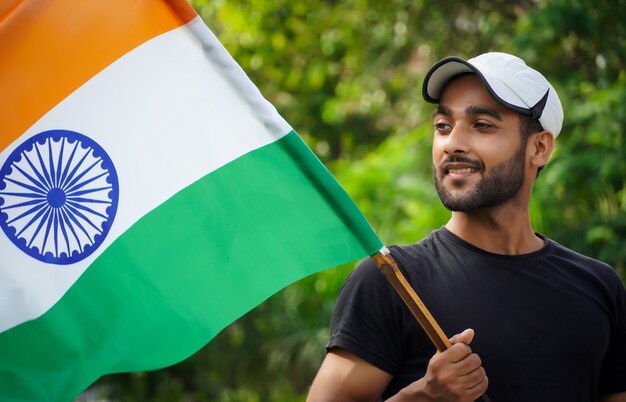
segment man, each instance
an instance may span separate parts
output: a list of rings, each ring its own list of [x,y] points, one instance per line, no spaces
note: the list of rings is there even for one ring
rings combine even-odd
[[[391,248],[392,256],[445,332],[453,335],[451,349],[437,353],[406,307],[370,259],[357,266],[343,286],[333,317],[328,353],[312,385],[307,401],[474,401],[486,392],[493,402],[576,401],[626,402],[626,289],[611,267],[574,252],[531,230],[529,202],[534,181],[550,155],[562,125],[563,111],[555,90],[541,74],[527,66],[520,58],[502,53],[487,53],[466,61],[455,57],[442,59],[429,70],[423,84],[424,100],[438,105],[434,113],[433,173],[437,194],[453,215],[447,224],[417,244]]]

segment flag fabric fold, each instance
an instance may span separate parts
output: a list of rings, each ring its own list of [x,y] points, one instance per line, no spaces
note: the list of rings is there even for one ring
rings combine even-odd
[[[305,144],[262,95],[185,0],[156,0],[89,2],[78,0],[27,0],[0,2],[0,133],[0,387],[0,401],[69,401],[103,374],[154,369],[171,365],[193,354],[225,327],[283,287],[310,274],[375,253],[382,245],[356,206]]]

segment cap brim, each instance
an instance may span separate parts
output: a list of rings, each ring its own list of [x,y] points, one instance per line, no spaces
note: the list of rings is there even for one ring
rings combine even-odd
[[[468,73],[474,73],[481,74],[470,64],[461,58],[452,56],[443,59],[433,65],[426,75],[423,82],[422,91],[423,98],[430,103],[438,103],[444,88],[451,79],[461,74]]]
[[[478,71],[469,63],[459,57],[451,56],[441,60],[434,64],[426,74],[426,76],[422,85],[422,95],[427,102],[432,103],[438,103],[444,88],[449,81],[458,75],[466,73],[478,73]]]

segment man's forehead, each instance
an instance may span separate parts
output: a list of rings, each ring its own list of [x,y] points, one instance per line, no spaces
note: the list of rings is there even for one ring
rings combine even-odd
[[[441,93],[440,104],[444,104],[452,97],[457,97],[463,95],[472,95],[477,96],[481,95],[491,100],[495,103],[498,103],[489,93],[483,82],[479,79],[477,75],[472,73],[465,73],[452,78],[445,86]]]

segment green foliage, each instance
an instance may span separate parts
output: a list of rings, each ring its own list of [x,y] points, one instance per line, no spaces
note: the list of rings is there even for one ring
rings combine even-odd
[[[434,229],[440,226],[448,219],[450,214],[441,205],[434,191],[431,176],[432,169],[430,148],[431,124],[426,124],[407,134],[397,135],[360,160],[338,160],[334,165],[338,179],[363,212],[382,240],[387,244],[412,242],[423,237]]]
[[[423,119],[423,103],[419,97],[421,73],[434,59],[449,53],[470,54],[488,49],[506,42],[517,14],[522,12],[527,5],[512,6],[510,1],[442,1],[431,4],[427,1],[395,0],[388,2],[361,0],[336,1],[310,0],[306,2],[251,0],[236,2],[197,0],[194,4],[207,23],[269,99],[326,162],[345,156],[360,157],[387,138],[391,132],[405,133],[414,129]]]
[[[432,187],[430,155],[432,106],[422,102],[420,83],[426,69],[437,59],[452,54],[469,57],[485,51],[500,50],[517,54],[548,76],[560,94],[567,117],[554,154],[537,182],[531,208],[535,228],[565,245],[613,265],[626,277],[626,140],[623,128],[626,124],[626,0],[464,1],[391,0],[386,2],[362,0],[310,0],[306,2],[249,0],[235,2],[194,0],[193,5],[256,84],[329,167],[357,203],[385,244],[414,242],[447,221],[449,214],[440,204]],[[348,265],[317,274],[290,286],[223,331],[216,339],[188,360],[162,371],[108,376],[98,383],[101,392],[118,401],[227,401],[232,402],[303,401],[306,390],[324,356],[330,318],[337,292],[353,265]]]
[[[579,251],[596,257],[614,266],[623,276],[626,263],[626,251],[623,246],[626,235],[626,137],[622,129],[626,123],[626,112],[623,106],[626,101],[626,74],[622,73],[612,84],[603,88],[586,82],[575,85],[570,89],[572,96],[563,104],[568,112],[568,122],[563,131],[563,142],[559,137],[559,148],[556,156],[546,169],[537,186],[537,197],[543,226],[553,237]]]
[[[565,120],[562,133],[557,142],[557,151],[536,186],[534,215],[542,230],[564,244],[586,254],[596,257],[614,266],[622,276],[626,277],[626,251],[622,245],[626,236],[626,138],[623,128],[626,123],[626,72],[623,67],[626,60],[626,26],[620,22],[626,18],[626,1],[600,1],[592,3],[576,0],[548,1],[517,22],[518,30],[512,41],[522,57],[542,71],[555,83],[565,110]]]

